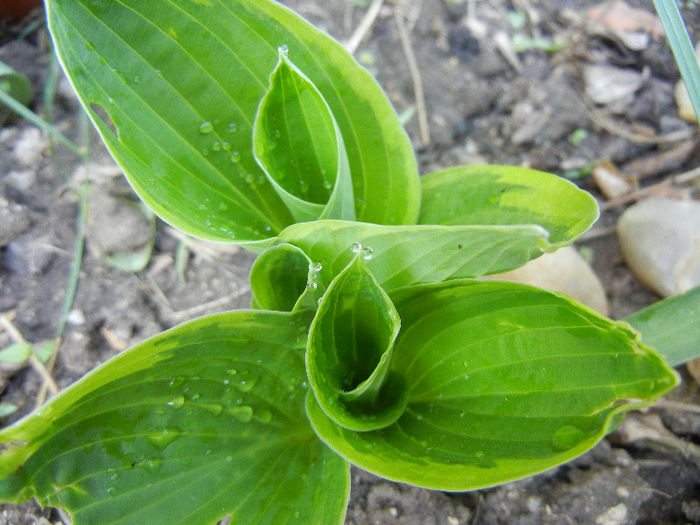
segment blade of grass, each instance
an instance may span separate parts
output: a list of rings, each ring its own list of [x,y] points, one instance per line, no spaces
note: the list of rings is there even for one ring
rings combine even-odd
[[[700,67],[694,52],[692,44],[676,2],[672,0],[654,0],[654,5],[665,29],[670,46],[689,94],[697,119],[700,126]]]
[[[66,287],[65,295],[59,316],[55,334],[56,338],[56,344],[52,354],[47,363],[46,367],[49,372],[53,371],[68,317],[73,305],[77,289],[83,257],[88,210],[89,180],[85,179],[80,183],[79,190],[80,199],[78,207],[78,214],[76,220],[76,232],[73,250],[73,258],[71,264],[71,269]],[[85,166],[89,163],[89,125],[86,113],[82,110],[79,115],[80,136],[81,148],[85,153],[81,155],[82,161]],[[36,407],[42,406],[48,390],[43,386],[36,399]]]
[[[86,153],[53,126],[45,121],[35,113],[2,90],[0,90],[0,103],[7,105],[10,109],[60,142],[71,151],[82,158],[86,158]]]

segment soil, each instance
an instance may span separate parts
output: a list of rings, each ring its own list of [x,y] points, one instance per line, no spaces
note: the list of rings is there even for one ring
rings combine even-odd
[[[636,185],[647,187],[699,166],[700,141],[697,128],[679,118],[672,92],[679,73],[653,19],[618,15],[602,24],[591,11],[600,1],[546,0],[418,0],[386,3],[355,54],[379,80],[400,115],[413,115],[405,125],[416,147],[422,173],[461,164],[480,162],[522,165],[571,176],[605,204],[606,200],[587,171],[593,163],[606,158]],[[74,141],[89,145],[89,165],[20,119],[4,121],[0,134],[0,310],[29,342],[53,340],[62,326],[62,313],[80,231],[86,234],[76,296],[67,315],[53,376],[62,389],[117,352],[186,319],[222,310],[248,307],[250,296],[246,277],[254,256],[243,250],[187,241],[158,221],[152,258],[144,270],[129,274],[106,263],[105,254],[138,250],[151,239],[151,224],[139,209],[127,203],[136,200],[94,132],[86,127],[65,79],[59,78],[55,98],[46,109],[41,97],[54,69],[41,9],[18,21],[4,20],[0,26],[0,59],[29,77],[35,92],[33,107]],[[671,393],[664,405],[628,417],[626,423],[582,458],[537,476],[502,486],[468,493],[446,494],[388,482],[354,468],[347,524],[615,524],[700,523],[700,388],[682,366],[683,385]],[[606,288],[612,318],[622,318],[660,298],[637,282],[623,261],[613,227],[626,202],[608,201],[600,221],[579,244]],[[367,11],[363,1],[291,0],[284,2],[341,41],[347,41]],[[3,420],[8,425],[33,409],[42,389],[41,379],[32,368],[2,371],[0,401],[17,405],[19,410]],[[638,88],[607,104],[592,103],[586,92],[592,81],[585,72],[592,63],[634,73],[640,81]],[[0,524],[68,523],[64,513],[30,504],[0,506]],[[429,136],[420,128],[415,86],[393,14],[401,8],[423,87]],[[556,52],[531,47],[506,57],[516,33],[547,43],[563,44]],[[680,2],[693,41],[700,41],[700,3],[693,1]],[[666,194],[698,199],[698,186],[688,183],[663,187]],[[81,188],[89,186],[88,217],[81,219]],[[651,13],[650,2],[627,0],[626,7]],[[634,37],[613,30],[631,21]],[[0,331],[0,349],[11,342],[8,330]]]

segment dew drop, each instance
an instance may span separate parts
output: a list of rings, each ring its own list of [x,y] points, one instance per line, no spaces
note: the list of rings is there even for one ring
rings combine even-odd
[[[227,455],[229,456],[226,456],[225,461],[229,463],[232,462],[233,458],[231,455]]]
[[[179,437],[180,437],[181,433],[180,429],[176,427],[168,427],[170,428],[165,428],[160,432],[147,436],[148,441],[154,446],[162,450]]]
[[[323,183],[324,188],[328,190],[330,190],[332,187],[332,185],[330,181],[326,180]]]
[[[317,273],[321,271],[323,268],[322,264],[320,263],[315,263],[312,268],[313,272]]]
[[[316,290],[318,287],[318,283],[315,281],[310,281],[307,285],[307,287],[313,290]]]
[[[203,409],[204,408],[210,413],[215,416],[219,416],[223,411],[223,407],[219,404],[206,404],[208,405],[203,405]]]
[[[274,134],[276,138],[280,138],[281,135],[281,131],[279,129],[275,129]]]
[[[244,423],[250,422],[253,416],[254,412],[252,407],[245,405],[235,406],[228,409],[229,413],[238,420]]]
[[[221,144],[219,141],[215,141],[212,146],[212,150],[216,152],[220,151],[221,149]]]
[[[236,163],[240,162],[241,160],[241,154],[237,151],[233,151],[231,154],[231,160]]]
[[[362,251],[362,247],[361,243],[357,242],[352,243],[351,252],[356,254]]]
[[[239,372],[234,368],[231,368],[226,371],[228,375],[235,375]]]
[[[465,375],[465,380],[467,380],[471,377],[469,375]]]
[[[235,386],[242,392],[247,392],[251,391],[257,382],[257,379],[253,378],[248,379],[241,379]]]
[[[234,122],[230,123],[229,122],[227,129],[229,133],[234,133],[237,131],[237,127],[236,123],[232,123]]]
[[[231,145],[230,143],[225,141],[225,142],[222,143],[222,148],[226,151],[230,151],[231,149]]]
[[[365,247],[367,248],[362,249],[362,258],[364,261],[368,261],[372,259],[374,250],[370,247]]]
[[[141,81],[141,77],[138,75],[136,75],[133,80],[135,84],[136,83],[139,83]]]
[[[116,487],[112,486],[111,486],[106,489],[106,494],[111,497],[115,495],[116,491]]]
[[[203,134],[208,134],[212,132],[214,128],[213,127],[212,123],[208,121],[204,121],[206,122],[201,123],[199,127],[199,132]]]
[[[169,379],[168,385],[171,387],[176,387],[180,385],[184,382],[184,378],[180,377],[174,377]]]
[[[185,399],[183,395],[180,395],[167,402],[167,405],[174,408],[178,409],[182,407],[185,403]]]
[[[283,44],[278,47],[278,53],[284,57],[287,57],[289,52],[289,49],[287,44]]]

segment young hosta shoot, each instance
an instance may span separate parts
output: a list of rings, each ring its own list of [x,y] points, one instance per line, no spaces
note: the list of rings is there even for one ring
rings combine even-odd
[[[252,309],[216,314],[180,325],[123,352],[0,434],[0,498],[17,503],[30,498],[69,510],[75,523],[211,523],[230,515],[232,523],[342,523],[348,496],[350,463],[390,479],[435,489],[458,491],[490,486],[541,472],[590,450],[631,409],[647,406],[677,383],[676,375],[627,323],[611,321],[559,294],[523,285],[474,278],[513,269],[544,253],[570,244],[595,222],[599,211],[593,197],[554,175],[506,166],[459,167],[419,177],[408,139],[382,90],[339,44],[272,0],[153,0],[47,0],[49,26],[61,63],[106,144],[140,197],[161,217],[186,232],[206,239],[239,243],[260,254],[251,271]]]

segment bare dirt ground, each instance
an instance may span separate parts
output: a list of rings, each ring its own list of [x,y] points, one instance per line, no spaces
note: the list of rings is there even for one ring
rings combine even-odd
[[[698,199],[697,177],[674,178],[700,166],[700,135],[697,128],[679,118],[672,90],[679,76],[648,1],[613,2],[560,0],[416,0],[412,2],[385,2],[354,53],[387,90],[414,143],[422,173],[461,164],[480,162],[523,165],[571,177],[600,200],[604,211],[599,223],[577,246],[589,259],[606,292],[612,318],[621,318],[659,299],[633,276],[622,258],[614,227],[622,210],[645,193],[688,199]],[[20,21],[3,21],[0,39],[0,59],[29,77],[35,94],[31,107],[73,140],[88,147],[89,159],[83,160],[20,119],[4,121],[0,135],[0,314],[31,343],[62,338],[52,376],[62,389],[119,351],[175,324],[207,313],[249,306],[247,275],[254,256],[238,248],[224,249],[186,239],[161,222],[157,224],[153,254],[144,270],[126,273],[105,262],[107,253],[138,251],[152,239],[151,224],[133,204],[135,198],[93,131],[86,127],[65,79],[59,78],[54,100],[44,103],[52,77],[50,44],[39,9]],[[591,452],[573,462],[537,476],[500,487],[460,494],[447,494],[391,483],[355,469],[347,524],[617,524],[700,523],[700,387],[682,366],[683,385],[670,394],[667,404],[633,416]],[[361,25],[369,2],[345,0],[292,0],[284,2],[338,39],[347,42]],[[8,425],[33,409],[46,387],[32,367],[1,371],[2,402],[17,405],[18,411],[3,420]],[[0,523],[17,525],[67,522],[64,514],[29,504],[0,506]],[[607,199],[591,175],[592,167],[605,160],[622,173],[633,189],[622,197]],[[76,240],[85,237],[76,296],[69,309],[63,308],[76,255]],[[694,42],[700,40],[700,4],[680,2]],[[6,322],[0,334],[0,349],[13,341]],[[620,94],[608,102],[594,97],[601,92]],[[603,7],[614,15],[602,18],[597,10]]]

